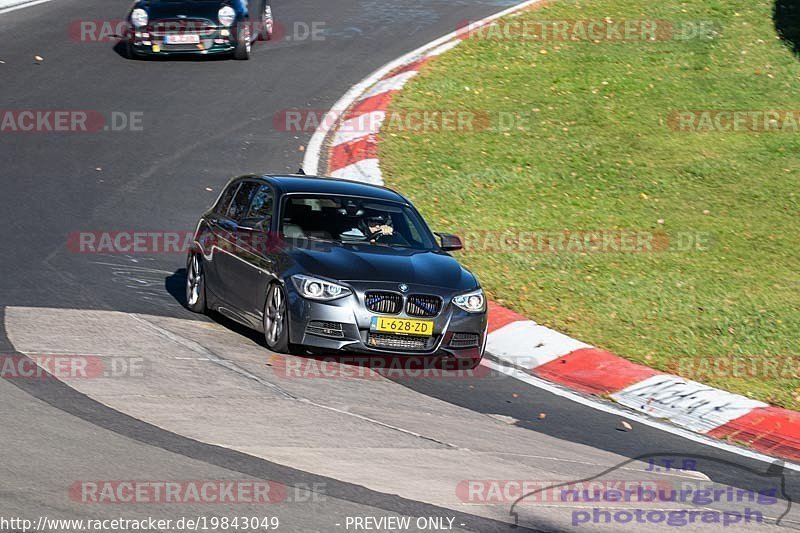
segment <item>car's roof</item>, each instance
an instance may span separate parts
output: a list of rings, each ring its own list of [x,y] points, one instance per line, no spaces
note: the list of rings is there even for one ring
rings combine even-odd
[[[341,194],[339,195],[359,196],[405,203],[409,202],[401,195],[384,187],[347,180],[314,176],[296,175],[265,175],[260,177],[271,183],[282,193]]]

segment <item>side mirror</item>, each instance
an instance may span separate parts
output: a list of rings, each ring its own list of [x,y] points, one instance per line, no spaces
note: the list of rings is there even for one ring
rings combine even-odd
[[[440,237],[441,243],[441,249],[445,251],[455,251],[463,249],[463,245],[461,240],[458,236],[450,234],[444,233],[436,233]]]

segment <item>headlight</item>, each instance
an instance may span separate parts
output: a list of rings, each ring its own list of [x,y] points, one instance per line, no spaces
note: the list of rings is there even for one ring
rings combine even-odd
[[[147,11],[141,8],[137,8],[132,11],[130,19],[134,27],[139,28],[147,26],[149,19]]]
[[[295,286],[302,296],[309,299],[325,301],[332,300],[345,296],[351,293],[349,289],[337,284],[316,278],[298,274],[291,277]]]
[[[233,8],[229,6],[224,6],[219,10],[218,15],[219,22],[226,27],[230,27],[233,23],[236,17],[236,14]]]
[[[475,313],[482,312],[486,309],[484,293],[480,288],[479,290],[454,297],[452,301],[458,307],[468,312]]]

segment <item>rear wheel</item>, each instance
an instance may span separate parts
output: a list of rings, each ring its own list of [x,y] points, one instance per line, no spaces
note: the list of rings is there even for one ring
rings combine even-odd
[[[288,312],[286,294],[282,286],[276,283],[271,285],[268,291],[266,301],[263,320],[265,340],[268,348],[273,351],[286,354],[289,350],[289,329]]]
[[[202,258],[199,254],[192,254],[189,259],[187,266],[186,299],[188,308],[192,311],[198,313],[206,313],[205,281]]]
[[[251,49],[252,45],[250,24],[247,21],[241,25],[238,31],[237,45],[234,51],[234,58],[237,60],[248,60],[250,57]]]

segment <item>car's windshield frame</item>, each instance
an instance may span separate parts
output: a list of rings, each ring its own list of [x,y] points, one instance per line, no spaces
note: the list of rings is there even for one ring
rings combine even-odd
[[[343,246],[357,245],[362,246],[375,246],[420,251],[434,251],[440,249],[433,233],[424,219],[410,203],[402,202],[376,197],[353,194],[310,192],[303,192],[284,193],[281,198],[277,220],[277,230],[279,235],[284,235],[285,214],[289,200],[300,198],[307,199],[326,198],[349,199],[372,204],[382,204],[400,210],[414,226],[423,242],[418,245],[407,246],[394,244],[390,245],[364,240],[355,239],[351,241],[347,240],[318,238],[314,236],[302,236],[294,237],[295,239],[330,243]]]

